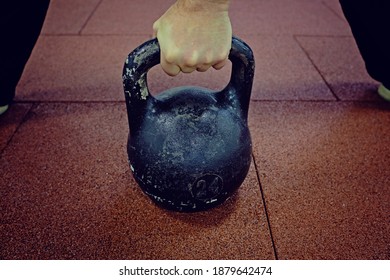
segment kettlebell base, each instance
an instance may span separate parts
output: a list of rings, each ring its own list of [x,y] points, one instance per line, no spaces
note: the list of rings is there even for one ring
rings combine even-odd
[[[241,171],[241,176],[234,178],[232,184],[223,188],[222,185],[218,185],[215,181],[200,192],[195,192],[185,187],[184,179],[178,180],[184,184],[177,184],[176,187],[169,186],[168,181],[159,186],[155,185],[152,187],[150,183],[145,183],[142,178],[138,176],[132,165],[130,165],[131,167],[133,177],[137,184],[144,194],[158,206],[166,210],[178,212],[197,212],[206,211],[221,205],[232,197],[242,185],[249,171],[250,165],[250,160],[248,163],[243,165],[244,170]],[[212,175],[205,175],[200,177],[200,181],[209,179]]]
[[[162,208],[170,211],[183,212],[189,213],[196,212],[206,211],[221,205],[232,196],[230,195],[225,195],[227,196],[209,200],[208,202],[200,202],[202,201],[194,202],[190,202],[186,203],[179,201],[171,201],[143,191],[156,205]]]

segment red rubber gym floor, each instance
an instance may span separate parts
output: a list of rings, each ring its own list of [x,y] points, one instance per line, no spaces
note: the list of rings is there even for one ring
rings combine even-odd
[[[234,34],[248,43],[255,53],[256,69],[249,115],[249,121],[253,144],[253,161],[247,179],[235,195],[223,205],[206,212],[187,214],[167,211],[158,207],[145,196],[133,180],[127,160],[126,144],[128,132],[127,117],[122,86],[122,67],[128,53],[152,36],[152,23],[172,4],[173,0],[52,0],[43,30],[18,86],[15,103],[0,119],[0,259],[390,259],[390,105],[376,95],[378,83],[369,77],[337,0],[232,0],[230,15]],[[148,75],[150,89],[154,94],[174,86],[192,84],[216,89],[225,87],[230,77],[230,64],[222,70],[204,73],[182,74],[173,79],[164,74],[158,65]]]

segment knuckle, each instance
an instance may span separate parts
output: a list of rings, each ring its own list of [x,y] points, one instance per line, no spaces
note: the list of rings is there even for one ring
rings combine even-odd
[[[187,55],[183,57],[183,66],[189,67],[193,67],[197,65],[198,63],[198,56],[195,54],[191,54],[193,55]]]
[[[172,64],[176,64],[177,60],[177,56],[178,57],[174,52],[165,52],[163,55],[164,58],[167,63]]]

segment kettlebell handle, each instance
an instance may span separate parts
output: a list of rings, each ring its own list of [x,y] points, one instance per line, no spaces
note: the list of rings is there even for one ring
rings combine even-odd
[[[146,107],[148,99],[154,99],[150,94],[147,84],[147,73],[151,68],[160,63],[160,48],[157,39],[151,39],[138,47],[132,52],[128,56],[124,65],[123,72],[123,83],[126,102],[129,112],[132,112],[133,117],[137,118]],[[253,53],[249,46],[244,42],[236,37],[232,37],[232,47],[229,55],[229,59],[232,63],[232,70],[230,82],[222,92],[228,94],[231,100],[234,94],[239,103],[240,108],[245,120],[247,115],[252,87],[255,66]]]

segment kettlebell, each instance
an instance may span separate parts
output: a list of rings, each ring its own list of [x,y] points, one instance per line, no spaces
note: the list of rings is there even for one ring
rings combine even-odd
[[[220,91],[214,91],[201,87],[188,86],[169,89],[154,96],[150,94],[147,84],[147,72],[154,66],[160,63],[160,49],[157,39],[148,40],[128,55],[123,70],[123,81],[130,134],[127,143],[128,159],[134,178],[142,190],[146,194],[157,204],[166,209],[182,212],[192,212],[206,210],[221,204],[238,189],[246,177],[251,163],[252,144],[247,119],[254,72],[254,58],[250,47],[240,39],[233,37],[229,59],[232,63],[231,79],[226,87]]]

